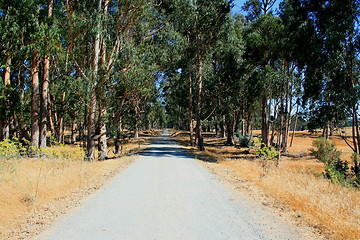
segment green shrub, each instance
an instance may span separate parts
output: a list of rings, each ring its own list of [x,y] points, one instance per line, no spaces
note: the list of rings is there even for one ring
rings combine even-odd
[[[313,148],[309,149],[312,155],[316,157],[318,160],[322,162],[327,166],[333,165],[336,161],[340,160],[340,158],[341,152],[339,151],[335,148],[335,144],[324,138],[319,138],[315,140],[314,140],[312,144]]]
[[[349,166],[347,161],[342,161],[340,158],[341,152],[335,148],[335,144],[324,138],[320,138],[315,140],[312,144],[313,148],[309,149],[312,155],[322,162],[326,165],[326,169],[324,175],[334,183],[339,183],[345,185],[349,185]]]
[[[269,160],[276,161],[279,155],[279,153],[274,147],[265,145],[260,138],[254,138],[253,142],[254,144],[253,148],[255,149],[260,158],[267,161]]]
[[[5,140],[0,142],[0,158],[9,158],[20,157],[23,152],[26,151],[26,148],[24,148],[21,142],[16,139],[15,140],[5,139]]]
[[[251,141],[249,136],[243,136],[240,132],[236,132],[236,135],[239,140],[239,143],[240,147],[251,147]]]

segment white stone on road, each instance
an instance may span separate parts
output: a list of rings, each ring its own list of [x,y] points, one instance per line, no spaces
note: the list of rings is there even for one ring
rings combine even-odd
[[[50,229],[43,233],[36,239],[41,240],[175,240],[179,239],[190,240],[223,240],[228,239],[241,240],[274,239],[278,240],[285,239],[297,240],[302,238],[299,233],[280,219],[227,187],[197,161],[186,154],[175,142],[171,140],[166,130],[164,135],[156,139],[149,149],[142,153],[136,162],[123,172],[118,175],[107,185],[98,191],[70,214],[64,217]]]

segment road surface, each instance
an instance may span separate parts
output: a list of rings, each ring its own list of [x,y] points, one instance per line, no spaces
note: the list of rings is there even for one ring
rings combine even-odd
[[[157,138],[147,151],[142,153],[136,162],[88,199],[79,207],[63,218],[59,222],[35,239],[40,240],[175,240],[179,239],[190,240],[221,240],[230,239],[239,240],[274,239],[278,240],[285,239],[302,239],[300,234],[281,219],[255,203],[242,196],[220,181],[196,160],[187,155],[170,137],[166,130],[163,135]]]

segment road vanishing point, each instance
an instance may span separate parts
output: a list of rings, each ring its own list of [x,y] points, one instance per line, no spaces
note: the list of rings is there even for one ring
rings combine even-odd
[[[289,239],[294,240],[303,239],[299,231],[261,205],[250,200],[211,173],[197,160],[188,155],[185,151],[170,138],[169,132],[165,130],[162,136],[157,137],[151,145],[146,149],[132,165],[112,179],[110,183],[100,189],[69,214],[60,219],[55,225],[38,236],[35,240],[197,240],[243,240],[272,239],[276,240]]]

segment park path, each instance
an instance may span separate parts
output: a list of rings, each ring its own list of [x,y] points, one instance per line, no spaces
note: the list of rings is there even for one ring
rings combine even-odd
[[[168,240],[217,240],[230,239],[239,240],[274,239],[278,240],[285,239],[302,239],[297,230],[289,226],[278,217],[233,190],[206,169],[196,160],[189,156],[170,138],[169,133],[165,130],[164,134],[158,137],[148,149],[142,153],[136,162],[123,172],[115,177],[109,184],[103,187],[70,214],[62,218],[59,222],[39,236],[36,240]]]

